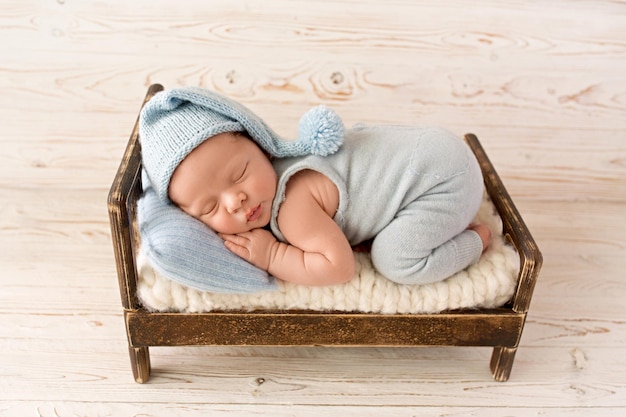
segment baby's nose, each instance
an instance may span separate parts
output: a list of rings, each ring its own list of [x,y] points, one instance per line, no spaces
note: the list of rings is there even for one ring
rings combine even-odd
[[[228,193],[226,197],[227,199],[226,203],[228,208],[228,211],[232,213],[238,211],[242,207],[243,203],[247,199],[247,195],[241,191],[237,191]]]

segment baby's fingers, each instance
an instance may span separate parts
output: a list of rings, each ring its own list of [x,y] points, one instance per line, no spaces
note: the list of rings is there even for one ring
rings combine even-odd
[[[229,241],[225,241],[225,247],[233,253],[238,256],[248,261],[250,260],[250,253],[247,248],[238,245],[234,243]]]
[[[236,235],[230,235],[220,234],[219,236],[224,239],[224,243],[227,249],[242,258],[248,260],[250,259],[250,252],[248,248],[249,240],[240,236]]]
[[[244,238],[239,235],[225,234],[219,233],[218,236],[224,240],[226,242],[230,242],[239,245],[244,245],[247,239]]]

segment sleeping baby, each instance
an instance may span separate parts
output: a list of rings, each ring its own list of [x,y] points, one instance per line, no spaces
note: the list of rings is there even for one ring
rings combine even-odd
[[[491,240],[491,231],[485,225],[471,224],[483,198],[483,180],[479,166],[468,146],[459,138],[444,129],[427,127],[358,125],[346,131],[337,113],[323,106],[314,108],[302,116],[298,140],[284,140],[248,109],[239,103],[209,90],[196,87],[186,87],[159,92],[143,108],[140,117],[140,136],[144,169],[161,201],[172,203],[216,232],[230,251],[278,279],[304,285],[321,286],[345,282],[354,276],[355,263],[353,246],[370,241],[373,267],[388,279],[401,284],[424,284],[442,280],[476,262]]]

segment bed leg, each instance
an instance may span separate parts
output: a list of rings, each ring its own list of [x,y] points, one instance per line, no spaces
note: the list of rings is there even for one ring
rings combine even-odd
[[[129,351],[131,364],[134,377],[137,383],[143,383],[147,382],[150,376],[151,369],[149,351],[148,347],[129,347]]]
[[[507,381],[509,378],[513,364],[517,348],[515,347],[495,347],[492,354],[490,366],[493,376],[496,381],[503,382]]]

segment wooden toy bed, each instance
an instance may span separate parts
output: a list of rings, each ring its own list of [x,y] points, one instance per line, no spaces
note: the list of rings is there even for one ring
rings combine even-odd
[[[471,134],[466,135],[466,140],[477,157],[484,175],[486,190],[502,221],[503,235],[518,253],[520,265],[513,297],[503,307],[449,310],[434,314],[411,314],[278,309],[232,310],[217,310],[198,313],[176,312],[156,312],[144,306],[137,295],[139,278],[137,245],[139,241],[136,224],[136,205],[141,193],[141,153],[136,122],[109,194],[108,205],[119,284],[126,326],[132,368],[135,380],[140,383],[146,382],[150,375],[149,346],[223,345],[324,346],[487,346],[494,347],[490,365],[493,376],[497,381],[506,381],[509,377],[536,281],[542,262],[542,256],[533,238],[477,138]],[[149,87],[144,103],[163,87],[156,84]]]

